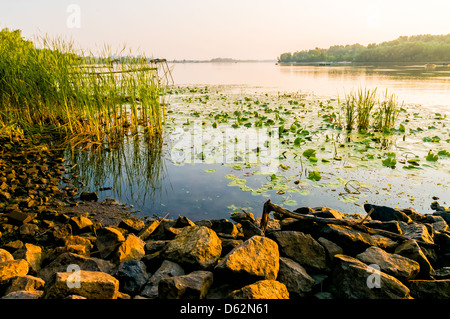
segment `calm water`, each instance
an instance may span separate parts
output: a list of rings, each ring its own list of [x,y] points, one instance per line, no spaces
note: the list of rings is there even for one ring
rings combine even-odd
[[[281,197],[273,190],[257,197],[236,187],[229,187],[230,180],[223,177],[234,170],[229,166],[222,163],[210,164],[203,163],[175,165],[170,157],[170,134],[161,150],[155,153],[145,150],[145,146],[129,143],[123,146],[118,156],[116,151],[109,152],[101,159],[85,154],[77,160],[81,178],[88,190],[97,190],[101,187],[113,186],[113,190],[98,192],[101,199],[112,197],[129,204],[140,210],[139,215],[155,215],[163,216],[169,213],[172,218],[183,215],[195,220],[210,218],[229,218],[229,213],[243,208],[261,216],[263,203],[269,198],[278,205]],[[450,117],[450,67],[437,67],[432,70],[425,69],[423,65],[394,65],[360,66],[345,65],[331,66],[281,66],[274,63],[194,63],[190,64],[172,64],[175,86],[208,86],[224,92],[248,94],[266,92],[300,92],[315,98],[335,98],[358,88],[378,88],[381,92],[386,89],[395,94],[408,105],[415,107],[422,112],[446,114]],[[430,212],[431,196],[439,196],[441,204],[448,206],[450,200],[448,184],[449,171],[444,174],[433,172],[419,178],[408,179],[406,175],[395,175],[386,167],[379,171],[369,170],[357,173],[358,177],[376,186],[377,190],[368,191],[360,205],[365,201],[392,206],[407,207],[412,206],[425,213]],[[296,195],[297,206],[327,206],[349,213],[357,212],[364,213],[363,209],[355,204],[339,201],[339,192],[316,188],[307,196]],[[267,174],[247,178],[249,186],[260,184],[268,180]],[[355,172],[342,170],[339,176],[349,179],[355,177]],[[334,176],[333,167],[328,172],[324,169],[325,176]],[[415,201],[411,203],[410,196],[415,196]],[[168,102],[174,101],[171,95]],[[207,170],[215,170],[213,174]]]

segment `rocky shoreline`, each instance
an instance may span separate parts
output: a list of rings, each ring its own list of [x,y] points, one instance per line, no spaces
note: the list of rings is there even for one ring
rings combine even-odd
[[[363,216],[349,216],[327,207],[302,207],[293,212],[293,218],[274,214],[264,232],[260,226],[261,220],[250,213],[233,213],[229,219],[192,221],[185,217],[175,219],[153,218],[140,219],[132,216],[129,209],[111,200],[99,203],[95,193],[79,193],[66,174],[67,168],[60,153],[46,150],[0,149],[0,298],[9,299],[225,299],[450,299],[450,211],[434,202],[435,214],[422,215],[413,209],[394,209],[382,206],[367,205],[370,217],[363,221]],[[386,236],[337,223],[337,221],[357,222],[369,229],[384,231]],[[294,216],[310,216],[307,221]]]

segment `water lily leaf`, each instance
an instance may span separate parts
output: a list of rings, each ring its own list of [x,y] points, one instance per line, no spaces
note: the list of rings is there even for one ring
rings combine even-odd
[[[320,172],[316,171],[310,171],[308,177],[308,179],[312,180],[317,181],[321,180],[321,177]]]
[[[438,152],[438,156],[443,157],[450,157],[450,152],[446,151],[447,150],[443,150]]]
[[[427,156],[426,155],[426,159],[427,161],[431,161],[435,162],[437,161],[439,157],[438,155],[433,153],[430,150]]]
[[[290,206],[294,206],[298,205],[297,201],[293,200],[289,200],[282,202],[286,205]]]
[[[316,155],[316,150],[312,149],[308,149],[303,152],[303,156],[308,157],[306,158],[313,157]]]
[[[394,168],[395,168],[397,162],[395,158],[388,157],[388,158],[382,161],[383,166]]]
[[[204,171],[207,173],[211,173],[217,171],[214,169],[208,169]]]
[[[339,200],[345,203],[355,203],[359,201],[359,198],[354,196],[342,196]]]

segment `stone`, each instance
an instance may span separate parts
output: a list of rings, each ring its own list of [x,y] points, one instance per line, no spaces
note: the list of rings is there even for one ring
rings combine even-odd
[[[13,210],[6,214],[6,216],[10,222],[17,225],[21,225],[29,222],[33,220],[37,215],[38,214],[30,213],[25,213],[18,210]]]
[[[450,279],[450,267],[444,267],[440,268],[435,271],[435,276],[433,276],[437,279]]]
[[[328,270],[326,259],[326,253],[325,248],[314,239],[311,235],[296,231],[278,231],[271,234],[278,245],[281,254],[296,261],[305,268],[320,271]]]
[[[450,234],[449,234],[442,232],[436,232],[435,235],[435,242],[439,245],[440,249],[440,253],[443,254],[450,253]]]
[[[132,260],[130,261],[126,261],[119,264],[115,277],[119,280],[119,287],[120,291],[121,291],[134,296],[140,292],[142,287],[144,286],[149,278],[149,276],[147,273],[145,264],[142,261]]]
[[[322,228],[321,233],[320,231],[321,236],[333,242],[341,247],[344,251],[344,253],[351,255],[355,255],[376,244],[373,238],[367,233],[353,229],[347,226],[328,224]]]
[[[205,270],[214,267],[220,257],[222,249],[221,241],[214,231],[204,226],[198,226],[196,225],[183,228],[182,232],[178,235],[164,247],[162,254],[165,258],[176,262],[184,266],[199,268]]]
[[[79,236],[69,236],[64,238],[64,244],[68,252],[73,252],[82,255],[89,255],[93,247],[92,243],[91,242],[88,238]]]
[[[285,285],[275,280],[261,280],[252,284],[245,286],[240,289],[236,290],[229,294],[228,298],[233,299],[289,299],[289,292]]]
[[[31,291],[38,290],[43,288],[45,284],[44,280],[40,278],[28,275],[24,275],[26,276],[18,276],[14,277],[9,280],[8,288],[6,290],[5,295],[15,291]]]
[[[147,225],[138,233],[138,237],[143,240],[147,240],[147,238],[154,233],[156,229],[160,228],[160,227],[162,224],[162,222],[156,221],[152,221]],[[161,227],[163,233],[164,233],[164,229],[165,228]]]
[[[47,282],[51,279],[52,275],[57,272],[68,272],[69,266],[72,265],[77,265],[82,270],[93,271],[97,271],[101,272],[110,273],[114,267],[114,264],[106,260],[101,259],[93,257],[89,257],[76,254],[68,252],[64,252],[58,256],[47,265],[40,270],[37,275],[41,278]]]
[[[445,232],[446,232],[449,230],[449,226],[447,223],[441,216],[427,215],[424,221],[426,223],[430,223],[433,227],[434,231]]]
[[[409,217],[410,217],[412,221],[421,222],[422,222],[425,220],[426,216],[417,212],[418,211],[413,208],[403,208],[405,209],[400,209],[398,210],[404,213]]]
[[[253,236],[237,247],[231,250],[220,262],[215,269],[229,274],[242,275],[246,277],[270,279],[275,280],[277,276],[279,268],[279,251],[276,242],[268,238],[260,236]]]
[[[161,250],[167,245],[169,241],[163,240],[147,240],[144,248],[146,253],[147,254],[151,254]]]
[[[331,275],[330,292],[338,298],[353,299],[409,299],[409,289],[396,278],[378,270],[373,266],[367,265],[355,258],[344,255],[336,255],[333,269]]]
[[[218,234],[224,234],[231,235],[231,237],[235,238],[238,234],[239,232],[235,224],[226,219],[220,219],[218,220],[211,220],[211,229],[212,229]]]
[[[0,284],[1,284],[10,279],[17,276],[24,276],[28,274],[29,269],[29,265],[27,261],[23,259],[18,259],[20,260],[10,260],[0,263]]]
[[[119,230],[112,227],[103,227],[97,231],[97,236],[96,245],[100,255],[101,259],[107,259],[117,248],[121,243],[125,241],[125,237],[123,235]]]
[[[398,242],[395,241],[390,238],[380,235],[372,235],[371,237],[375,242],[376,246],[388,252],[393,253],[395,249],[398,245]]]
[[[91,220],[83,216],[77,216],[70,218],[69,222],[72,228],[73,233],[78,234],[92,231],[93,223]]]
[[[40,269],[41,264],[42,260],[42,251],[41,247],[29,243],[25,243],[23,248],[21,248],[17,250],[13,253],[13,257],[16,259],[22,259],[26,260],[29,264],[31,269],[37,273]]]
[[[390,254],[381,249],[382,248],[372,246],[368,248],[362,253],[357,255],[356,258],[366,264],[375,264],[379,266],[381,271],[398,279],[402,281],[412,280],[416,277],[420,270],[419,264],[415,261],[397,254]]]
[[[119,292],[119,281],[114,277],[106,273],[95,271],[89,271],[81,270],[78,272],[57,272],[45,286],[43,298],[46,299],[63,298],[70,295],[77,295],[82,296],[88,299],[116,299]]]
[[[319,233],[322,228],[322,225],[320,225],[316,222],[314,222],[310,220],[301,220],[294,218],[285,218],[280,221],[280,228],[282,231],[289,230],[298,231],[310,234],[314,236]]]
[[[120,263],[125,261],[136,260],[140,260],[145,254],[145,242],[134,234],[129,234],[126,239],[118,248],[113,259],[116,263]]]
[[[64,239],[65,237],[72,236],[72,228],[70,224],[66,224],[58,229],[54,230],[52,233],[53,238],[55,242],[58,242]]]
[[[343,254],[343,249],[339,246],[333,242],[323,237],[319,237],[317,241],[324,247],[327,253],[328,259],[330,262],[332,261],[334,256],[338,254]]]
[[[144,229],[145,225],[144,221],[134,217],[131,218],[123,219],[119,222],[118,227],[122,228],[132,233],[137,235],[141,231]]]
[[[419,263],[420,269],[419,276],[427,278],[431,275],[432,276],[435,272],[432,266],[420,247],[414,239],[410,239],[405,241],[401,244],[395,249],[394,253],[408,258],[414,260]]]
[[[160,281],[158,287],[160,299],[203,299],[206,295],[213,282],[213,273],[209,271],[203,271],[201,270],[192,272],[186,275],[173,277],[166,277]]]
[[[248,239],[252,237],[253,236],[264,236],[264,233],[255,223],[248,220],[242,220],[240,223],[242,227],[244,236],[244,239]]]
[[[364,204],[364,209],[368,214],[373,208],[373,211],[370,216],[372,220],[389,221],[395,220],[410,223],[412,222],[411,218],[401,211],[400,210],[385,206],[382,206],[370,204]]]
[[[12,260],[14,260],[14,258],[10,252],[4,249],[1,249],[0,247],[0,263]]]
[[[391,232],[396,233],[401,235],[403,232],[398,221],[385,221],[373,220],[366,223],[365,222],[365,226],[376,229],[385,230]]]
[[[450,279],[444,279],[440,280],[412,280],[408,283],[410,284],[411,296],[417,299],[450,299]]]
[[[161,265],[153,275],[147,282],[145,286],[142,290],[140,294],[142,296],[153,299],[158,297],[159,294],[158,287],[160,281],[165,278],[186,275],[182,267],[176,263],[172,262],[168,260],[164,260]]]
[[[221,256],[223,256],[227,255],[230,251],[243,243],[243,240],[234,239],[220,238],[222,243],[222,249]]]
[[[85,192],[87,191],[80,193],[80,200],[85,201],[98,201],[99,198],[97,193],[95,192]]]
[[[293,260],[285,257],[280,257],[280,263],[278,275],[277,280],[285,285],[292,299],[293,296],[300,297],[305,297],[312,291],[315,281],[306,271],[302,266]]]
[[[2,297],[1,299],[37,299],[41,298],[44,292],[45,291],[15,291],[11,292]]]
[[[432,214],[435,216],[439,216],[443,218],[449,225],[450,223],[450,212],[446,211],[437,211]]]
[[[313,212],[311,214],[317,217],[326,218],[343,219],[344,218],[344,214],[334,209],[333,209],[326,207],[315,207]]]
[[[195,226],[195,224],[190,220],[186,217],[184,216],[180,216],[176,219],[175,223],[173,227],[176,228],[183,228],[187,226]]]
[[[32,237],[34,237],[37,232],[39,231],[39,227],[37,225],[28,223],[26,224],[24,224],[19,227],[19,234],[23,237],[27,238]]]
[[[432,232],[430,233],[425,225],[417,223],[413,223],[408,225],[403,236],[408,238],[422,241],[428,243],[434,244],[434,241],[432,236]]]
[[[230,218],[234,221],[238,223],[241,223],[241,221],[246,220],[250,221],[251,222],[255,222],[255,218],[253,214],[254,213],[246,212],[232,212]]]

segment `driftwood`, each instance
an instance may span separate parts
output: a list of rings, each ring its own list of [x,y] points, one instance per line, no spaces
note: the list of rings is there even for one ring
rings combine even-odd
[[[391,232],[384,230],[371,228],[364,225],[365,219],[361,221],[355,221],[348,219],[344,219],[324,218],[315,216],[300,214],[290,211],[272,203],[269,199],[264,205],[260,226],[261,229],[264,233],[267,229],[270,213],[275,212],[281,217],[291,217],[299,220],[310,221],[322,224],[330,224],[346,226],[373,235],[381,235],[395,240],[399,240],[403,241],[411,239],[410,238]],[[418,240],[415,241],[424,248],[437,248],[437,245]]]

